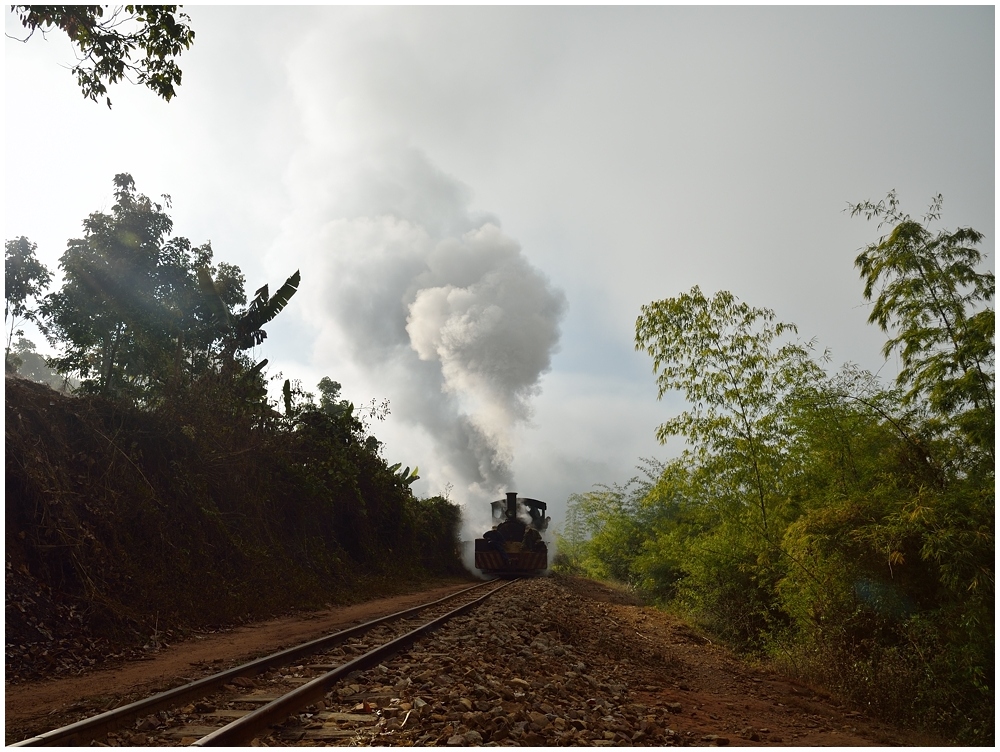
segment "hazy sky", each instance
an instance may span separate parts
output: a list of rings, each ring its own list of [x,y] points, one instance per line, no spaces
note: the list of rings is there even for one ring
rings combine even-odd
[[[653,429],[683,406],[676,397],[657,402],[650,360],[632,349],[639,306],[699,286],[708,294],[726,288],[751,305],[768,307],[832,353],[834,366],[849,360],[893,378],[896,365],[881,360],[882,333],[870,325],[853,259],[877,228],[844,212],[846,205],[897,190],[905,210],[920,217],[935,193],[945,194],[943,226],[972,226],[985,233],[989,267],[994,269],[994,7],[280,8],[188,7],[197,41],[180,59],[184,82],[169,105],[141,87],[112,87],[113,110],[83,99],[66,67],[74,61],[68,42],[56,32],[23,44],[6,40],[5,239],[27,234],[52,269],[88,212],[111,209],[113,174],[130,171],[142,193],[172,195],[175,232],[198,244],[210,239],[218,259],[241,265],[250,291],[302,269],[301,289],[255,355],[311,389],[325,375],[341,382],[353,402],[389,398],[393,414],[375,429],[390,461],[420,466],[419,493],[436,493],[453,484],[452,497],[475,505],[508,489],[549,501],[558,522],[570,493],[630,478],[640,457],[672,457],[680,445],[658,446]],[[7,34],[23,35],[7,10]]]

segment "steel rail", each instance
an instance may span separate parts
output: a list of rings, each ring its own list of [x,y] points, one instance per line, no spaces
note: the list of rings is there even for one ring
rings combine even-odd
[[[299,710],[324,697],[331,687],[341,679],[354,672],[370,668],[409,645],[421,636],[438,628],[449,620],[466,612],[517,580],[510,580],[477,599],[473,600],[322,675],[240,718],[193,742],[190,746],[236,746],[250,741],[261,731]]]
[[[6,746],[18,747],[35,746],[79,746],[145,715],[181,704],[187,700],[204,696],[240,676],[253,676],[311,654],[319,652],[335,644],[386,622],[404,618],[408,615],[442,603],[484,586],[490,582],[477,584],[431,602],[393,613],[329,635],[324,636],[166,691],[77,722]]]

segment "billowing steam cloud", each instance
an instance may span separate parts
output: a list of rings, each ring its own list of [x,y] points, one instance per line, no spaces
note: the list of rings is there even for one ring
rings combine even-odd
[[[458,239],[446,239],[435,247],[427,260],[429,268],[416,279],[417,293],[409,305],[406,329],[411,345],[422,361],[439,361],[446,392],[475,397],[479,413],[492,425],[503,426],[505,421],[522,420],[529,416],[528,398],[537,391],[538,376],[549,368],[549,356],[558,339],[557,323],[565,305],[562,296],[552,293],[544,279],[529,264],[516,243],[504,235],[496,225],[488,223]]]
[[[503,233],[496,218],[468,213],[469,190],[431,166],[420,152],[401,148],[368,160],[345,184],[346,195],[335,202],[319,236],[309,243],[322,248],[308,315],[327,319],[338,330],[337,345],[349,349],[343,354],[391,398],[393,416],[423,428],[434,443],[440,468],[436,475],[487,495],[511,486],[511,458],[506,437],[511,426],[531,417],[530,401],[559,341],[559,322],[566,307],[565,297],[527,260],[517,242]],[[303,269],[304,289],[310,274]]]

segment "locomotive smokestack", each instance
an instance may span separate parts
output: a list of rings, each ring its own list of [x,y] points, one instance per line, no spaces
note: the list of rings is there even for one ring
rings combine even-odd
[[[516,519],[516,513],[517,509],[516,504],[517,492],[507,492],[506,495],[507,502],[506,509],[506,517],[508,520],[512,520]]]

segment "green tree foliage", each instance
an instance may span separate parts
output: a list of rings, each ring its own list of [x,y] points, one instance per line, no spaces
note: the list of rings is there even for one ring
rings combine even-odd
[[[224,262],[214,264],[210,243],[195,247],[184,237],[171,237],[173,225],[165,210],[171,200],[164,195],[162,205],[137,192],[131,175],[121,173],[114,178],[116,202],[110,214],[93,213],[84,222],[84,238],[70,240],[59,264],[65,276],[62,288],[46,297],[41,309],[49,340],[63,351],[51,361],[61,374],[80,374],[83,390],[142,402],[181,388],[199,376],[220,371],[230,379],[238,375],[256,382],[259,398],[264,390],[259,373],[266,361],[253,365],[240,353],[263,341],[267,333],[261,328],[283,309],[299,284],[298,271],[271,297],[264,285],[247,306],[242,273],[238,267]]]
[[[236,352],[250,349],[263,343],[267,336],[263,326],[273,320],[287,305],[290,299],[296,292],[300,283],[300,274],[298,270],[286,280],[274,295],[269,296],[267,284],[257,290],[248,307],[234,320],[230,319],[231,330],[227,332],[224,353],[226,359],[231,360]]]
[[[341,383],[332,380],[328,377],[323,377],[318,384],[318,388],[320,393],[320,409],[324,412],[334,417],[347,411],[353,409],[353,405],[349,401],[340,399]]]
[[[816,387],[810,396],[821,399],[799,404],[802,469],[797,490],[803,512],[784,532],[783,549],[802,566],[788,568],[778,585],[782,605],[793,621],[793,638],[783,643],[783,656],[806,675],[822,681],[848,699],[892,717],[919,717],[969,743],[992,736],[993,570],[993,482],[957,471],[937,459],[953,450],[945,441],[922,439],[920,427],[928,415],[898,409],[902,391],[876,392],[872,385],[860,400],[844,391],[859,373],[849,370]]]
[[[195,33],[190,28],[188,15],[178,11],[178,6],[117,6],[105,19],[105,7],[84,5],[54,6],[17,5],[10,7],[29,34],[25,41],[41,28],[43,34],[54,28],[65,32],[78,51],[78,60],[72,71],[84,96],[95,102],[102,96],[111,109],[111,101],[107,94],[107,85],[116,83],[124,79],[145,86],[167,101],[172,100],[183,74],[174,59],[193,44]]]
[[[105,394],[137,397],[169,373],[172,356],[199,343],[205,346],[222,336],[207,305],[198,306],[200,294],[191,277],[196,267],[211,263],[211,247],[193,248],[185,238],[170,239],[172,221],[163,209],[170,197],[163,197],[163,205],[137,193],[131,175],[119,174],[114,179],[116,202],[110,214],[93,213],[84,222],[84,238],[70,240],[59,264],[65,278],[62,289],[48,296],[42,308],[50,338],[63,346],[63,353],[53,361],[62,373],[80,373],[85,389]],[[233,304],[244,298],[241,273],[234,268],[234,279],[228,288]]]
[[[807,680],[821,682],[845,699],[884,716],[923,723],[965,744],[992,744],[994,733],[994,390],[993,274],[979,271],[981,234],[969,229],[934,234],[901,213],[892,193],[885,202],[856,205],[852,210],[893,224],[892,233],[867,247],[858,258],[867,299],[874,301],[871,320],[890,335],[884,355],[899,350],[903,367],[896,384],[886,388],[875,376],[850,364],[831,374],[825,369],[830,356],[813,359],[810,345],[786,340],[795,327],[777,322],[772,310],[747,306],[725,291],[706,298],[699,289],[643,307],[636,326],[636,347],[651,355],[661,398],[669,389],[683,392],[689,407],[656,430],[661,442],[675,435],[687,441],[681,456],[628,488],[602,486],[571,498],[566,533],[560,541],[562,567],[623,581],[688,614],[739,649],[767,654]],[[925,221],[938,220],[940,197]]]
[[[715,478],[725,498],[745,507],[750,499],[754,515],[743,518],[766,540],[771,540],[769,526],[778,502],[773,491],[780,486],[790,429],[779,404],[787,393],[815,376],[816,369],[803,345],[779,342],[784,334],[796,332],[794,325],[776,322],[773,310],[750,307],[725,290],[707,299],[696,285],[689,293],[643,306],[636,324],[636,348],[651,355],[660,398],[670,390],[682,390],[691,408],[657,428],[657,438],[664,444],[669,436],[683,436],[702,463],[717,463]]]
[[[61,391],[67,391],[78,386],[78,384],[57,373],[49,367],[44,356],[37,352],[35,343],[23,337],[19,337],[12,347],[8,355],[8,364],[21,376],[37,383],[47,384],[54,389]]]
[[[569,500],[573,524],[578,528],[582,525],[586,532],[588,544],[578,563],[583,572],[590,576],[634,584],[636,575],[632,566],[641,549],[643,537],[640,525],[637,504],[644,494],[635,487],[643,488],[637,478],[622,486],[598,486],[590,492],[572,495]]]
[[[425,560],[434,559],[413,533],[424,523],[449,521],[450,517],[434,513],[425,516],[412,506],[416,503],[410,487],[419,476],[408,468],[400,472],[400,463],[389,465],[375,450],[379,442],[371,442],[365,424],[355,416],[353,403],[345,400],[334,405],[345,409],[330,410],[308,401],[283,428],[290,431],[289,441],[290,463],[295,487],[317,499],[340,499],[335,516],[312,519],[310,524],[333,539],[355,559],[368,565],[382,564],[386,553],[394,552],[400,557],[420,556]],[[443,532],[432,529],[420,530],[440,543],[442,533],[447,543],[435,561],[439,562],[452,556],[455,546],[455,528],[449,527]],[[340,396],[338,389],[327,391],[326,396]],[[322,383],[337,384],[325,377]]]
[[[780,545],[781,533],[795,511],[787,489],[794,470],[789,461],[795,426],[786,408],[787,397],[817,377],[819,369],[810,357],[808,346],[784,340],[796,331],[794,325],[777,322],[773,310],[751,307],[724,290],[707,299],[696,286],[689,293],[643,306],[636,324],[636,347],[652,356],[660,397],[670,390],[681,390],[691,407],[656,429],[661,443],[671,436],[682,436],[688,444],[681,461],[688,470],[686,496],[699,502],[691,517],[708,530],[678,549],[675,532],[655,536],[652,544],[668,562],[686,556],[689,562],[683,584],[677,576],[678,595],[700,613],[706,625],[724,635],[747,644],[758,644],[761,635],[786,619],[774,590],[788,563]],[[648,570],[656,558],[646,556]]]
[[[408,524],[414,532],[413,543],[417,548],[420,563],[427,571],[454,574],[464,574],[457,535],[461,525],[461,507],[442,496],[436,496],[425,499],[414,499],[407,507]]]
[[[638,469],[639,473],[623,485],[599,485],[589,492],[572,495],[569,499],[566,524],[558,540],[559,560],[563,569],[602,579],[613,579],[641,589],[657,598],[673,596],[683,571],[682,565],[692,536],[704,528],[700,515],[711,510],[690,503],[692,486],[687,466],[683,461],[675,461],[665,465],[653,459],[644,459]]]
[[[925,398],[932,411],[942,418],[939,427],[951,425],[964,432],[976,447],[988,452],[990,465],[996,461],[993,452],[995,424],[995,311],[988,303],[994,299],[995,281],[993,272],[977,270],[984,258],[976,248],[984,236],[970,227],[933,233],[925,226],[940,219],[942,196],[935,196],[922,225],[900,210],[895,192],[876,204],[868,201],[851,206],[851,214],[879,219],[879,228],[890,224],[891,232],[865,248],[855,262],[863,277],[865,299],[875,300],[869,320],[891,335],[883,350],[885,356],[899,350],[903,366],[897,381],[907,389],[906,402]]]
[[[36,320],[36,310],[29,305],[29,301],[38,299],[51,282],[51,273],[36,257],[37,244],[30,241],[24,235],[15,240],[8,240],[5,244],[5,325],[9,326],[5,352],[5,360],[8,364],[7,370],[11,370],[11,344],[15,335],[23,335],[23,330],[18,329],[19,323]]]
[[[421,477],[418,475],[419,467],[415,466],[412,471],[408,465],[401,471],[402,463],[396,463],[389,468],[396,479],[405,486],[409,486]]]

